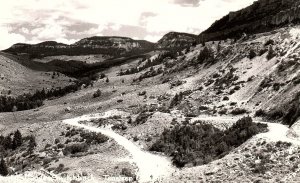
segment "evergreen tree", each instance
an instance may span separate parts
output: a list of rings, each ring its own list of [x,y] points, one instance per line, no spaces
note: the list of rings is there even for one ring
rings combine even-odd
[[[108,77],[107,76],[106,83],[110,82],[109,81]]]
[[[29,153],[31,153],[32,154],[34,149],[37,145],[36,141],[34,136],[31,135],[29,138],[29,142],[28,149]]]
[[[9,175],[8,174],[8,168],[4,159],[2,158],[0,162],[0,175],[5,176]]]
[[[12,148],[15,149],[21,146],[23,142],[22,135],[18,129],[14,134],[12,145]]]
[[[11,149],[12,147],[12,140],[9,134],[7,137],[5,137],[2,143],[3,147],[6,149]]]

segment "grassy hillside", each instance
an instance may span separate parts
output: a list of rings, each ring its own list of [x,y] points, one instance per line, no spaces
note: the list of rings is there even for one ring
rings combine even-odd
[[[36,66],[32,65],[30,67],[26,67],[26,64],[20,64],[26,61],[21,58],[2,53],[0,53],[0,65],[1,63],[0,71],[1,75],[0,84],[0,89],[2,94],[6,94],[11,93],[11,95],[17,95],[30,92],[33,92],[38,89],[41,90],[43,89],[60,87],[68,85],[70,83],[70,79],[73,80],[73,79],[61,74],[58,76],[53,76],[53,72],[48,72],[45,70],[43,71],[42,69],[38,70]]]

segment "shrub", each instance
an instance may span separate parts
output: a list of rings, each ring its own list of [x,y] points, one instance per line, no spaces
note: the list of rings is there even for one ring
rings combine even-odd
[[[51,148],[51,144],[46,144],[44,148],[45,149],[49,148],[50,146]]]
[[[109,140],[109,138],[101,133],[91,132],[81,132],[80,135],[82,139],[85,139],[85,142],[88,144],[99,144],[104,143]]]
[[[65,166],[63,165],[65,164],[59,164],[57,168],[55,169],[55,173],[58,173],[56,174],[63,172]]]
[[[138,141],[140,139],[136,136],[134,136],[133,139],[134,142]]]
[[[229,99],[228,95],[227,97],[226,95],[223,99],[224,101],[228,101]]]
[[[273,86],[273,90],[278,91],[279,91],[282,84],[280,83],[274,83]]]
[[[239,115],[244,114],[248,111],[246,109],[238,108],[237,108],[231,111],[232,116],[233,115]]]
[[[269,50],[267,49],[261,49],[259,52],[259,56],[261,56],[267,52]]]
[[[82,152],[86,152],[88,149],[88,145],[85,143],[79,143],[77,144],[73,144],[65,147],[63,151],[64,154],[66,155],[70,154],[74,154]]]
[[[57,148],[61,149],[65,147],[65,145],[60,143],[58,145],[57,143]]]
[[[293,65],[297,64],[297,61],[291,60],[288,61],[284,62],[286,61],[281,62],[278,66],[278,72],[282,72],[293,66]]]
[[[232,102],[231,101],[230,106],[234,106],[237,105],[237,102]]]
[[[265,41],[267,42],[263,45],[265,46],[274,45],[275,43],[276,42],[272,39],[267,40],[269,41]]]
[[[17,149],[16,148],[21,146],[23,142],[22,135],[18,129],[14,134],[13,141],[12,140],[12,145],[13,149]]]
[[[131,171],[130,169],[126,168],[122,168],[121,173],[123,175],[127,177],[134,177],[135,176]]]
[[[4,159],[2,158],[0,162],[0,175],[5,176],[7,176],[9,174],[8,169],[8,168]]]
[[[199,110],[204,111],[204,110],[208,110],[210,108],[206,106],[199,106]]]
[[[143,92],[139,92],[138,95],[138,96],[142,96],[146,95],[146,91],[141,91]]]
[[[260,109],[256,111],[255,114],[256,117],[262,117],[266,115],[266,112],[264,110]]]
[[[220,116],[221,115],[225,115],[227,113],[227,109],[223,109],[219,111]]]
[[[102,79],[106,77],[107,76],[103,73],[100,74],[100,79]]]
[[[101,94],[102,94],[100,89],[99,89],[93,94],[93,98],[96,98],[101,96]]]
[[[183,98],[183,94],[181,91],[178,95],[177,92],[174,97],[171,99],[170,104],[170,108],[172,108],[178,105],[179,105]]]
[[[236,122],[233,126],[226,130],[222,131],[209,124],[206,124],[202,122],[196,122],[192,125],[188,124],[184,125],[176,125],[171,129],[165,129],[161,136],[150,148],[151,151],[163,152],[168,155],[172,156],[172,160],[174,164],[178,167],[184,167],[186,164],[191,163],[194,165],[199,165],[208,163],[212,161],[223,157],[227,154],[234,148],[239,146],[243,143],[249,139],[254,135],[267,130],[267,125],[265,124],[253,123],[251,117],[244,117]]]
[[[141,112],[141,114],[140,112],[133,123],[133,125],[137,125],[144,124],[152,114],[152,113],[145,112]]]
[[[296,93],[292,100],[282,105],[272,109],[269,111],[268,111],[267,115],[266,115],[269,120],[277,120],[282,119],[284,124],[291,126],[293,125],[300,116],[300,107],[299,103],[300,99],[300,92]]]
[[[268,51],[267,58],[269,60],[273,58],[277,55],[272,46],[270,46]]]
[[[214,54],[212,49],[206,46],[205,46],[203,50],[200,53],[197,60],[198,60],[198,63],[201,64],[205,62],[207,62],[205,63],[212,62],[210,63],[214,62],[215,58],[214,59]]]
[[[248,56],[250,58],[248,59],[252,59],[251,60],[257,56],[256,52],[252,49],[251,49]]]
[[[279,108],[275,108],[277,109],[271,109],[267,114],[267,118],[270,120],[277,120],[283,117],[284,115],[283,109]]]

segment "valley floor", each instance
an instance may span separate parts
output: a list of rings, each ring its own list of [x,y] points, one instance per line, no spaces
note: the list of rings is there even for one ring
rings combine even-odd
[[[109,68],[102,73],[105,77],[96,79],[91,86],[82,86],[79,91],[69,93],[59,98],[46,99],[43,106],[31,110],[0,113],[0,135],[8,136],[18,129],[24,137],[35,136],[37,145],[33,155],[23,151],[23,147],[19,149],[8,151],[10,156],[6,158],[10,166],[10,171],[19,174],[0,178],[0,183],[15,182],[58,182],[86,183],[95,182],[122,182],[127,177],[137,178],[139,182],[198,182],[300,182],[300,150],[299,131],[279,123],[283,116],[297,106],[297,101],[293,97],[299,90],[300,47],[299,42],[300,28],[297,27],[296,35],[292,34],[289,29],[281,29],[276,32],[260,34],[242,40],[224,40],[220,43],[209,42],[205,45],[211,49],[215,59],[200,60],[199,56],[205,48],[201,45],[195,46],[174,55],[166,56],[163,51],[150,52],[146,61],[140,58],[131,60],[119,66]],[[267,122],[255,117],[253,122],[267,123],[269,131],[252,137],[240,146],[233,149],[224,157],[200,166],[195,166],[191,163],[180,169],[173,166],[171,158],[161,153],[151,153],[147,150],[161,137],[165,129],[172,129],[177,125],[199,121],[205,122],[222,131],[230,127],[244,116],[254,116],[259,110],[266,115],[273,112],[275,117],[279,114],[280,118]],[[265,43],[270,39],[274,40],[273,47],[277,54],[267,60],[269,46]],[[249,51],[257,52],[255,57],[249,58]],[[44,80],[50,80],[51,76],[47,75]],[[61,82],[55,78],[50,82]],[[130,74],[120,74],[121,70]],[[69,78],[59,78],[66,82]],[[162,60],[156,59],[163,54]],[[101,94],[95,96],[99,89]],[[154,60],[155,64],[148,60]],[[299,124],[296,119],[295,125]]]

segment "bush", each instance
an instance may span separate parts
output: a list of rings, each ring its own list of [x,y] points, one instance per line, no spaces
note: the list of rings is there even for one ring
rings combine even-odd
[[[227,109],[223,109],[219,111],[220,116],[221,115],[225,115],[227,113]]]
[[[227,97],[226,95],[223,99],[224,101],[228,101],[229,99],[228,95]]]
[[[291,126],[293,125],[300,116],[300,107],[299,103],[300,99],[300,92],[296,93],[292,100],[278,107],[274,108],[269,111],[268,111],[267,115],[266,115],[269,120],[277,120],[282,119],[284,124]]]
[[[165,129],[161,136],[150,148],[151,151],[163,152],[168,155],[172,156],[172,160],[174,164],[178,167],[184,167],[186,164],[191,163],[194,165],[199,165],[208,163],[212,161],[223,157],[227,154],[234,148],[239,146],[253,136],[268,129],[266,124],[253,123],[251,117],[244,117],[236,122],[233,126],[226,130],[222,131],[209,124],[207,124],[200,122],[196,122],[192,125],[188,124],[184,125],[176,125],[171,129]]]
[[[84,139],[87,144],[99,144],[104,143],[110,139],[106,136],[100,133],[92,132],[81,132],[80,135],[82,139]]]
[[[272,39],[267,40],[269,41],[265,41],[267,42],[263,45],[265,46],[274,45],[275,43],[276,42]]]
[[[135,121],[131,124],[136,125],[144,124],[152,114],[153,113],[144,112],[140,112],[142,113],[139,113],[135,120]]]
[[[199,106],[199,110],[204,111],[204,110],[208,110],[210,108],[206,106]]]
[[[130,169],[126,168],[122,168],[121,173],[121,175],[123,175],[127,177],[135,177],[135,176],[131,171]]]
[[[88,147],[87,143],[79,143],[77,144],[73,144],[65,147],[63,151],[64,154],[66,155],[70,154],[74,154],[83,152],[87,152],[88,148]]]
[[[238,108],[237,108],[231,111],[232,116],[233,115],[239,115],[244,114],[248,111],[246,109]]]
[[[180,104],[183,98],[183,94],[181,91],[178,95],[177,92],[174,97],[171,99],[170,104],[170,108],[172,108]]]
[[[281,119],[284,115],[283,109],[279,108],[275,108],[277,109],[271,109],[273,110],[268,111],[267,115],[267,119],[272,120],[276,120]]]
[[[269,60],[273,58],[277,55],[272,46],[270,46],[268,51],[267,58]]]
[[[212,49],[206,46],[205,46],[203,50],[200,53],[197,60],[198,60],[198,63],[201,64],[206,62],[207,63],[213,63],[215,61],[214,54]]]
[[[4,159],[2,158],[0,162],[0,175],[5,176],[7,176],[9,174],[8,169],[8,168]]]
[[[286,61],[281,62],[278,66],[278,72],[282,72],[293,66],[297,64],[299,62],[292,60],[287,61],[285,62]]]
[[[102,94],[100,89],[99,89],[93,94],[93,98],[96,98],[101,96],[101,94]]]
[[[263,117],[267,114],[266,113],[264,110],[260,109],[256,111],[255,114],[256,117]]]
[[[251,49],[248,56],[250,58],[248,59],[252,59],[251,60],[257,56],[256,52],[252,49]]]

